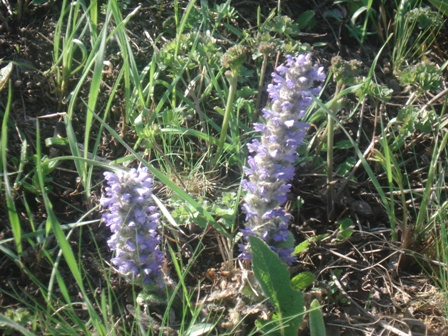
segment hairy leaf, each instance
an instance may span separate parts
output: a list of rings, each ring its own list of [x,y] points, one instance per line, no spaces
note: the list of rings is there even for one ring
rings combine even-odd
[[[280,259],[276,253],[272,251],[266,243],[259,238],[251,235],[249,239],[253,257],[253,265],[254,273],[266,295],[275,309],[275,315],[270,323],[265,323],[263,327],[263,333],[271,335],[295,336],[302,321],[304,303],[302,293],[292,288],[289,277],[289,272],[286,266]]]

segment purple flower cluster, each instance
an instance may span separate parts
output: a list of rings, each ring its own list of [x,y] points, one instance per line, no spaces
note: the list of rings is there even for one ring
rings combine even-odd
[[[163,281],[161,267],[165,258],[160,248],[160,242],[161,238],[158,233],[159,219],[160,215],[152,200],[153,180],[145,167],[138,169],[132,169],[128,172],[122,171],[115,173],[105,171],[104,175],[108,185],[105,189],[107,194],[101,198],[100,204],[108,210],[103,215],[103,219],[113,234],[108,241],[109,248],[115,252],[115,256],[111,261],[126,278],[134,283],[141,285],[154,284],[163,287]]]
[[[317,96],[322,88],[315,83],[325,81],[324,69],[313,64],[311,60],[311,53],[294,57],[287,55],[286,65],[280,65],[272,75],[274,83],[269,85],[267,90],[272,101],[271,108],[263,110],[264,123],[255,123],[254,129],[262,134],[260,139],[254,139],[248,146],[249,151],[255,155],[248,157],[248,165],[245,169],[246,178],[242,183],[242,187],[247,192],[243,209],[246,214],[246,227],[242,232],[246,242],[249,235],[256,235],[260,237],[278,254],[281,259],[289,265],[296,259],[291,256],[294,240],[288,229],[290,215],[286,213],[283,206],[287,199],[291,186],[288,182],[293,179],[295,172],[293,163],[298,158],[297,149],[302,143],[306,132],[307,124],[300,122],[313,100],[312,96]],[[244,259],[252,259],[249,246],[242,244],[240,257]]]

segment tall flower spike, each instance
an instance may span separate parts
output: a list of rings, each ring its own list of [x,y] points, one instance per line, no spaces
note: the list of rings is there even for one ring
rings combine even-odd
[[[145,167],[137,169],[132,169],[128,172],[105,172],[104,175],[108,185],[105,189],[106,193],[100,200],[101,205],[108,210],[103,215],[103,219],[113,234],[108,241],[109,248],[115,252],[115,257],[110,260],[124,276],[130,281],[141,286],[150,284],[163,287],[163,280],[161,268],[165,257],[160,249],[160,237],[157,231],[159,226],[159,214],[152,200],[153,180]]]
[[[261,138],[253,140],[248,146],[249,151],[255,155],[248,157],[248,165],[245,169],[246,178],[242,183],[242,187],[247,193],[244,200],[243,209],[246,214],[246,227],[242,232],[246,244],[240,244],[241,259],[251,259],[250,247],[247,245],[248,235],[256,235],[261,237],[282,260],[289,265],[296,259],[291,256],[294,240],[288,229],[290,215],[286,213],[283,206],[287,199],[291,186],[288,182],[294,178],[294,162],[297,158],[297,148],[302,144],[306,132],[307,124],[300,122],[311,103],[313,95],[318,95],[321,90],[321,86],[316,86],[316,82],[321,82],[325,80],[324,68],[313,65],[310,54],[296,56],[287,56],[285,65],[280,65],[272,75],[274,83],[269,85],[267,90],[272,101],[270,109],[263,109],[264,122],[254,124],[254,130],[261,132]]]

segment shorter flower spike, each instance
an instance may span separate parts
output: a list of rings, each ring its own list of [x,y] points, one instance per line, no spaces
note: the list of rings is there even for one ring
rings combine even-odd
[[[244,62],[248,51],[246,47],[240,45],[236,45],[228,49],[226,53],[221,57],[221,62],[224,68],[229,68],[233,70],[240,67]]]
[[[293,249],[294,239],[288,228],[290,215],[285,212],[284,205],[291,187],[290,182],[294,176],[294,161],[298,158],[297,149],[303,142],[308,125],[300,122],[313,100],[312,96],[320,93],[321,87],[316,84],[325,80],[323,68],[313,64],[311,60],[311,53],[294,57],[287,55],[285,65],[280,65],[272,75],[274,83],[269,85],[267,90],[272,101],[271,108],[263,110],[264,123],[255,123],[254,129],[262,134],[260,139],[255,139],[247,145],[249,152],[254,154],[248,158],[248,165],[245,169],[246,179],[242,181],[242,188],[247,192],[243,206],[243,210],[246,214],[246,227],[242,232],[245,243],[240,245],[240,259],[251,259],[250,248],[247,244],[249,235],[256,235],[262,238],[279,256],[288,266],[295,260],[291,255]]]
[[[103,215],[103,220],[113,233],[108,242],[110,249],[115,252],[115,256],[111,261],[124,276],[130,281],[141,286],[151,284],[163,287],[163,280],[161,268],[165,257],[160,249],[161,238],[158,232],[160,214],[152,199],[153,181],[146,168],[138,169],[132,169],[128,172],[122,171],[115,173],[105,171],[104,175],[108,185],[105,189],[106,193],[100,200],[101,205],[108,210]]]

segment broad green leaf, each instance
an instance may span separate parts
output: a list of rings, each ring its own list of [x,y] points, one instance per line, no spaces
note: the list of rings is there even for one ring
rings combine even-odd
[[[275,310],[275,314],[272,321],[267,323],[261,322],[262,330],[265,334],[273,335],[292,336],[296,336],[303,318],[304,304],[302,293],[292,288],[287,267],[280,259],[277,254],[270,249],[264,241],[259,238],[251,235],[249,239],[253,257],[253,267],[254,273],[262,288]]]

